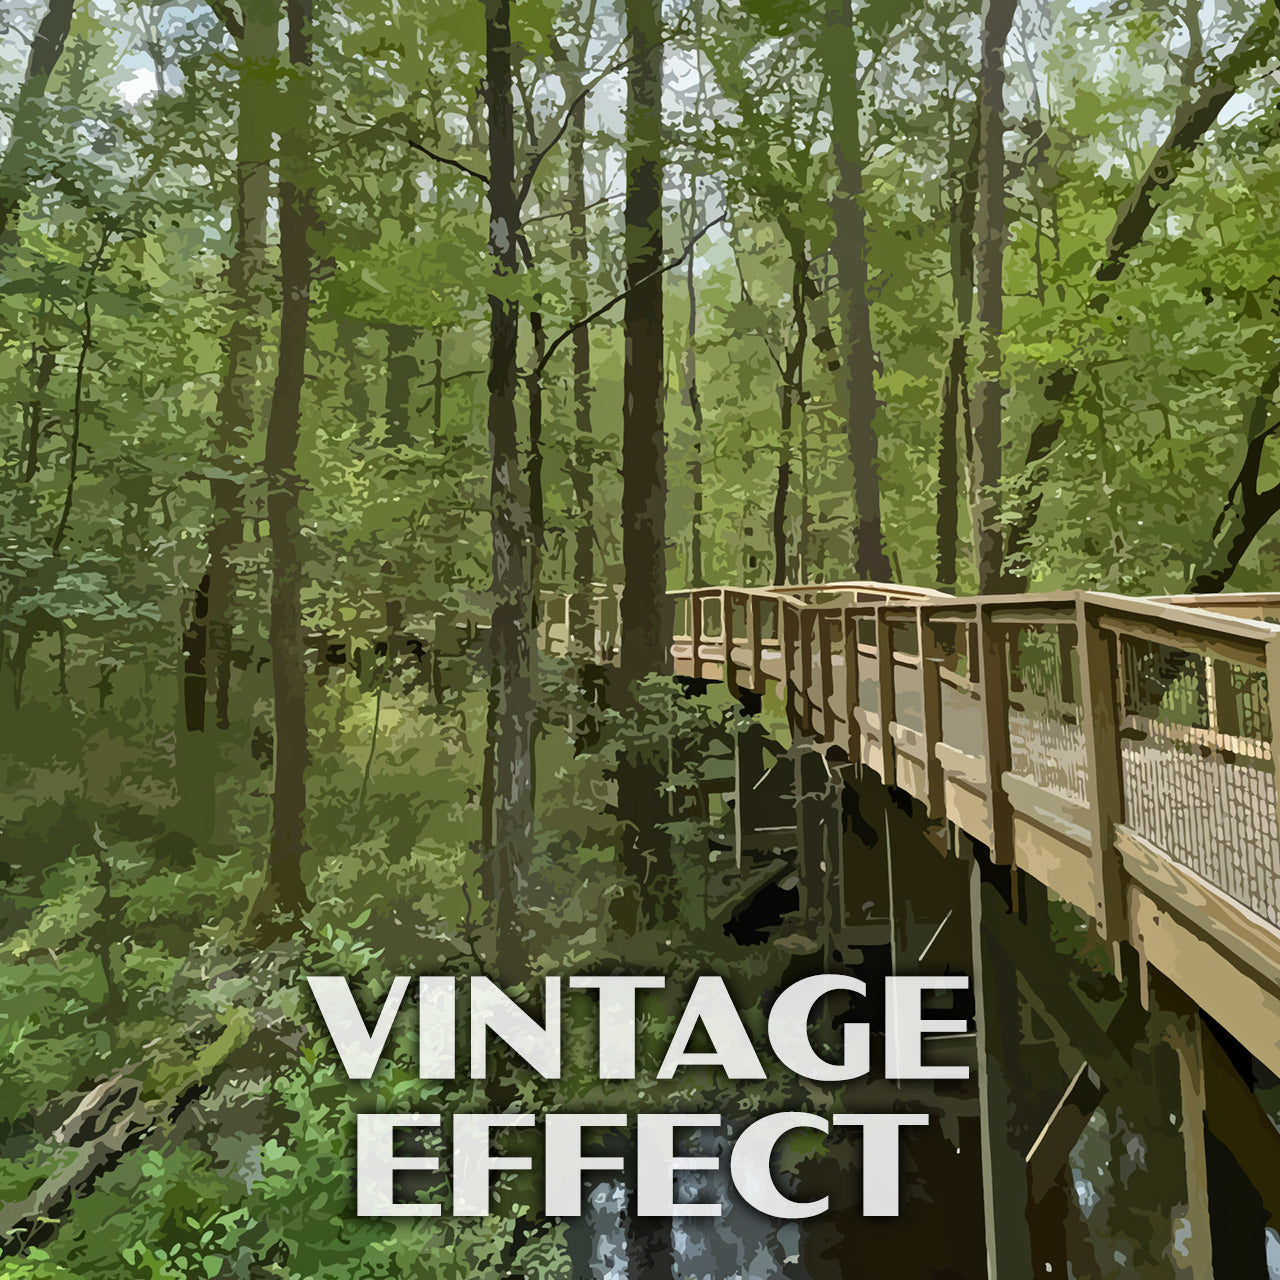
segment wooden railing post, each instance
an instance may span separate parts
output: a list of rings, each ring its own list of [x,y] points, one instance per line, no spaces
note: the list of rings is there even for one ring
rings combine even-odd
[[[795,677],[792,670],[796,652],[796,634],[798,623],[795,609],[779,599],[775,604],[782,660],[781,689],[789,727],[793,735],[799,732],[799,722],[796,711]]]
[[[1101,628],[1097,612],[1080,597],[1077,603],[1077,633],[1080,658],[1080,692],[1087,767],[1087,796],[1090,810],[1092,875],[1095,899],[1094,914],[1101,936],[1114,944],[1126,937],[1120,858],[1114,844],[1114,827],[1125,819],[1120,723],[1123,708],[1119,661],[1119,642],[1114,632]]]
[[[845,690],[845,710],[848,734],[848,756],[851,763],[861,763],[861,732],[857,717],[860,696],[859,683],[858,618],[850,608],[843,611],[843,634],[846,689]]]
[[[701,662],[700,651],[703,634],[703,597],[696,591],[691,591],[689,596],[690,604],[690,627],[692,646],[692,676],[696,679],[701,677]]]
[[[824,609],[819,612],[817,620],[819,659],[819,696],[822,709],[822,728],[824,741],[834,742],[836,735],[836,718],[834,708],[833,644],[830,626],[831,615]]]
[[[1271,765],[1275,782],[1276,812],[1277,823],[1280,823],[1280,639],[1269,641],[1266,645],[1266,673],[1269,728],[1269,745],[1271,756]]]
[[[724,659],[723,664],[723,677],[730,694],[736,698],[739,691],[739,685],[736,668],[733,661],[733,649],[734,645],[733,628],[734,605],[733,598],[736,594],[727,589],[721,589],[721,609]]]
[[[757,695],[763,694],[764,690],[762,663],[762,603],[759,594],[752,593],[747,598],[747,617],[748,621],[747,636],[751,655],[750,684],[751,692]]]
[[[926,779],[926,804],[928,816],[934,820],[945,815],[944,773],[936,752],[936,746],[942,739],[942,705],[943,687],[941,673],[944,657],[936,628],[923,606],[917,606],[918,647],[921,667],[923,731]]]
[[[876,656],[882,768],[882,779],[888,785],[896,785],[896,765],[891,726],[896,714],[896,704],[893,661],[892,628],[887,613],[888,606],[878,605],[875,610]]]
[[[799,626],[798,678],[797,682],[800,701],[800,723],[806,735],[812,736],[814,723],[814,701],[811,691],[813,668],[813,630],[817,613],[811,606],[798,610]]]
[[[1011,764],[1008,674],[1004,643],[998,628],[991,619],[989,605],[980,605],[977,612],[976,629],[979,672],[977,683],[983,716],[985,751],[988,774],[988,800],[992,833],[991,854],[993,863],[1004,865],[1013,864],[1013,809],[1002,781]]]

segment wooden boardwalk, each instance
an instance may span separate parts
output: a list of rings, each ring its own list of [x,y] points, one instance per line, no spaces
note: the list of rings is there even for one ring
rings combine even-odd
[[[884,584],[850,583],[760,590],[713,588],[675,593],[674,672],[688,677],[725,681],[735,690],[781,697],[795,737],[824,752],[829,762],[865,768],[919,800],[930,818],[951,822],[1088,915],[1105,941],[1131,943],[1144,963],[1164,973],[1276,1072],[1280,1072],[1280,832],[1277,827],[1276,734],[1267,691],[1280,676],[1280,595],[1141,600],[1090,592],[965,599]]]

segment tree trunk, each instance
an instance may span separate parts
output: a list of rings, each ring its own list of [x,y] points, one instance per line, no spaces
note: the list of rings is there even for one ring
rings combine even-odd
[[[533,758],[532,607],[527,566],[532,532],[527,493],[523,492],[518,443],[516,400],[518,385],[517,349],[519,314],[516,302],[497,293],[490,295],[490,347],[488,435],[491,470],[491,517],[494,608],[490,636],[489,750],[491,775],[486,791],[491,799],[485,879],[496,933],[498,970],[503,982],[518,982],[525,958],[519,926],[519,890],[528,871],[533,845]],[[519,209],[515,157],[510,0],[486,0],[486,63],[485,86],[489,140],[489,253],[496,277],[518,272]]]
[[[854,511],[854,560],[857,577],[887,582],[892,574],[885,550],[881,514],[878,441],[876,419],[879,404],[875,383],[877,360],[872,339],[868,278],[866,221],[863,200],[863,166],[860,113],[861,91],[858,76],[858,48],[854,33],[851,0],[828,0],[822,52],[830,86],[831,128],[837,179],[831,202],[834,228],[833,251],[837,268],[837,309],[841,320],[845,360],[836,380],[837,411],[846,423],[851,464]]]
[[[978,369],[972,396],[973,483],[977,493],[972,505],[972,523],[980,591],[986,595],[1004,590],[1004,529],[1001,516],[1002,449],[1002,410],[1005,391],[1000,347],[1003,325],[1003,264],[1005,235],[1004,54],[1017,0],[986,0],[983,8],[979,86],[979,131],[975,228],[975,257]]]
[[[704,416],[698,383],[695,345],[698,327],[697,295],[695,280],[695,253],[691,247],[688,255],[686,280],[689,317],[687,331],[688,338],[683,364],[685,401],[691,409],[692,445],[689,474],[692,493],[691,512],[689,586],[705,586],[702,539],[703,489],[702,439],[704,427]],[[686,230],[687,240],[691,241],[697,230],[696,178],[694,179]]]
[[[665,514],[666,496],[663,343],[663,214],[662,209],[663,147],[661,119],[662,58],[661,15],[657,0],[626,0],[629,53],[626,166],[625,234],[628,290],[624,306],[625,359],[622,458],[623,483],[622,532],[625,581],[621,604],[623,678],[629,683],[667,667]]]
[[[960,192],[953,205],[950,232],[950,257],[955,325],[947,366],[943,377],[939,437],[938,468],[936,577],[939,587],[950,587],[956,584],[959,532],[960,477],[957,441],[961,413],[966,419],[965,441],[971,440],[967,386],[967,332],[972,320],[974,277],[974,227],[976,204],[976,176],[979,148],[979,134],[976,115],[966,164],[959,174]]]
[[[1214,526],[1210,544],[1191,576],[1187,591],[1194,594],[1212,594],[1223,590],[1246,553],[1264,527],[1280,513],[1280,482],[1264,490],[1259,487],[1267,442],[1280,433],[1280,418],[1271,418],[1276,393],[1280,386],[1280,361],[1270,368],[1245,416],[1246,438],[1245,455]]]
[[[384,411],[387,427],[387,444],[392,447],[408,447],[413,441],[411,426],[411,403],[413,386],[420,370],[415,352],[418,331],[410,325],[388,323],[382,326],[387,344]]]
[[[792,301],[794,340],[786,352],[780,391],[780,436],[779,459],[772,519],[774,563],[773,586],[781,585],[787,581],[788,569],[786,530],[786,507],[790,482],[791,439],[796,411],[803,408],[803,365],[808,336],[808,323],[806,307],[808,264],[804,234],[797,228],[784,223],[783,230],[791,250],[793,268]]]
[[[233,548],[243,540],[242,480],[234,473],[253,436],[255,427],[256,358],[263,342],[270,305],[267,296],[267,231],[279,16],[276,0],[245,0],[244,32],[239,41],[240,72],[237,123],[235,246],[227,267],[230,321],[223,347],[225,363],[216,406],[213,464],[216,472],[209,481],[214,516],[208,536],[207,568],[193,608],[188,667],[187,730],[197,732],[205,729],[206,699],[212,699],[217,727],[230,727],[230,660],[235,621],[237,572],[232,559]],[[195,686],[203,681],[204,690],[195,698]]]
[[[277,371],[267,423],[264,467],[267,495],[271,574],[269,635],[272,663],[274,729],[272,819],[266,882],[254,914],[262,921],[268,912],[282,919],[295,918],[307,905],[300,864],[305,850],[306,771],[309,759],[306,713],[305,637],[301,608],[303,542],[300,507],[303,485],[297,469],[301,413],[310,312],[312,267],[308,234],[314,223],[312,177],[312,86],[306,70],[312,63],[312,0],[286,0],[289,58],[295,72],[288,89],[290,111],[280,132],[279,187],[279,222],[282,303]]]
[[[74,0],[49,0],[49,4],[33,38],[22,85],[19,91],[6,150],[0,162],[0,253],[13,242],[17,210],[29,191],[44,140],[41,115],[48,84],[65,45],[74,11]]]

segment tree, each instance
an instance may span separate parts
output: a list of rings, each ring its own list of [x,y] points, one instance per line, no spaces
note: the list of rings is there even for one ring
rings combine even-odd
[[[280,277],[281,285],[280,332],[276,374],[267,421],[264,465],[270,545],[270,642],[273,697],[273,777],[271,829],[265,887],[254,912],[258,916],[296,917],[308,902],[300,865],[306,849],[306,773],[310,758],[307,723],[306,637],[302,613],[303,562],[302,483],[298,468],[304,384],[306,373],[313,265],[308,238],[315,224],[312,142],[313,88],[310,73],[313,60],[313,13],[311,0],[286,0],[289,60],[292,73],[286,95],[279,154]]]

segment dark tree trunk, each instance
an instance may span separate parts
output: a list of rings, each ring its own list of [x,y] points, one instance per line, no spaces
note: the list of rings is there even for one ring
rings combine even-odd
[[[966,422],[966,450],[971,436],[968,401],[966,335],[972,319],[974,278],[974,231],[979,134],[975,115],[970,147],[964,157],[960,158],[959,193],[953,204],[950,231],[950,256],[955,326],[942,386],[938,460],[936,580],[940,587],[952,587],[956,584],[959,534],[960,475],[958,447],[958,432],[962,413]]]
[[[621,671],[624,705],[629,702],[634,684],[647,675],[668,670],[669,611],[666,596],[665,506],[666,502],[663,342],[663,249],[661,92],[663,51],[659,0],[625,0],[629,54],[626,160],[627,191],[624,215],[627,279],[624,313],[625,354],[622,459],[622,538],[624,582],[621,604]],[[623,865],[640,889],[638,925],[653,925],[665,917],[670,906],[668,843],[656,820],[665,815],[658,799],[659,762],[637,745],[617,768],[618,813],[623,829]]]
[[[688,256],[686,281],[689,315],[687,331],[688,337],[683,366],[684,378],[684,397],[691,413],[692,443],[689,473],[692,496],[690,544],[689,584],[694,587],[705,586],[702,538],[703,487],[702,439],[704,427],[704,415],[697,375],[697,360],[695,347],[698,325],[697,295],[695,280],[695,254],[691,248]],[[696,233],[696,182],[690,203],[687,231],[689,241]]]
[[[33,178],[37,172],[43,139],[42,112],[49,81],[64,48],[74,11],[74,0],[49,0],[49,4],[33,38],[23,81],[18,95],[6,150],[0,162],[0,254],[12,241],[18,208],[27,195]]]
[[[1223,590],[1243,558],[1259,534],[1280,512],[1280,482],[1264,489],[1259,488],[1268,441],[1280,433],[1280,418],[1271,418],[1276,393],[1280,386],[1280,362],[1268,371],[1246,414],[1245,454],[1214,526],[1210,544],[1194,571],[1187,590],[1196,594],[1212,594]]]
[[[193,603],[193,631],[187,656],[198,655],[198,667],[188,667],[188,680],[204,679],[205,690],[199,701],[186,698],[186,724],[189,732],[205,729],[206,700],[212,699],[217,727],[229,728],[231,652],[235,624],[237,577],[232,551],[243,540],[242,480],[234,473],[255,432],[256,357],[262,345],[269,308],[267,297],[267,223],[279,12],[275,0],[245,0],[243,33],[239,39],[239,70],[236,157],[235,246],[227,267],[230,322],[223,345],[224,363],[215,416],[214,475],[209,482],[214,514],[207,541],[207,566],[202,587],[205,600]]]
[[[862,579],[888,581],[892,575],[885,549],[881,515],[878,438],[876,420],[879,403],[875,383],[878,360],[873,344],[869,301],[866,221],[863,200],[863,171],[857,45],[854,33],[851,0],[828,0],[822,50],[830,87],[831,128],[837,180],[832,199],[834,233],[833,250],[837,268],[837,309],[841,320],[844,362],[836,381],[838,413],[846,425],[852,474],[854,516],[855,572]]]
[[[312,63],[312,0],[287,0],[289,59],[296,72],[287,92],[293,98],[288,125],[280,131],[279,222],[282,303],[277,370],[267,423],[264,468],[270,541],[270,639],[274,720],[272,819],[266,882],[254,914],[262,921],[270,914],[280,919],[295,918],[307,905],[300,864],[305,850],[306,771],[309,761],[306,709],[306,638],[302,617],[303,541],[300,509],[303,485],[297,466],[311,299],[312,263],[308,235],[314,223],[311,146],[312,92],[309,73],[300,70]]]
[[[496,293],[490,296],[490,347],[488,432],[491,473],[491,516],[494,608],[490,635],[489,800],[486,882],[497,939],[498,972],[505,982],[518,981],[525,961],[519,922],[519,889],[527,875],[533,844],[533,767],[532,602],[529,598],[531,519],[520,466],[516,404],[518,388],[517,348],[519,313],[515,302]],[[486,0],[486,98],[489,140],[489,252],[495,275],[502,277],[518,272],[519,209],[515,155],[510,0]]]
[[[975,228],[976,317],[979,352],[972,402],[973,487],[972,520],[980,591],[988,594],[1004,590],[1004,529],[1001,515],[1002,449],[1002,409],[1005,392],[1000,345],[1003,327],[1003,265],[1006,219],[1004,133],[1005,49],[1017,0],[987,0],[983,7],[979,85],[979,132]]]
[[[398,324],[385,324],[383,328],[387,344],[384,413],[387,425],[387,443],[393,447],[406,447],[412,443],[411,418],[412,411],[411,404],[413,387],[419,372],[415,348],[418,332],[413,326]]]
[[[622,599],[623,677],[629,683],[667,667],[665,511],[666,497],[663,343],[663,213],[662,209],[663,145],[661,126],[662,41],[660,8],[655,0],[627,0],[626,14],[629,48],[625,228],[628,290],[624,306],[625,358],[622,458],[623,485],[622,532],[625,581]]]
[[[788,567],[786,528],[786,510],[791,474],[791,439],[796,412],[803,412],[803,366],[808,337],[808,322],[806,304],[806,286],[809,265],[803,231],[785,224],[783,229],[791,250],[793,268],[792,301],[794,339],[786,353],[780,390],[780,434],[779,459],[772,519],[774,565],[773,586],[781,585],[787,581]]]

